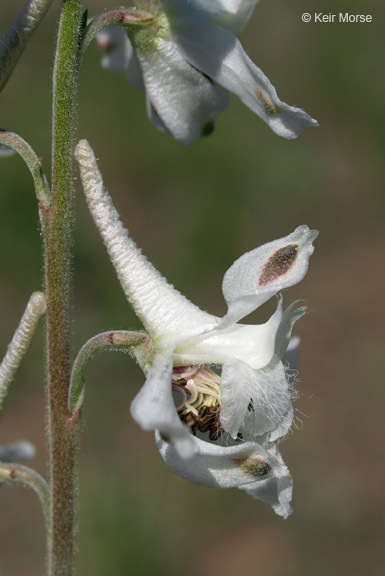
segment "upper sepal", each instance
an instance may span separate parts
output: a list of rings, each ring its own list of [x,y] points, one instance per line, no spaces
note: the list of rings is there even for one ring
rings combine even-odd
[[[75,155],[79,163],[83,187],[90,210],[103,240],[127,298],[151,338],[161,338],[171,344],[199,334],[206,329],[210,329],[217,324],[217,319],[203,311],[194,305],[170,284],[166,280],[143,255],[121,222],[120,217],[106,189],[92,149],[85,139],[77,144]]]

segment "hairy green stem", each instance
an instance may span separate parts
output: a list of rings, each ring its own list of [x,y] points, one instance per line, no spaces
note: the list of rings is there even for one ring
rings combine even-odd
[[[47,224],[44,231],[45,243],[45,274],[47,309],[48,380],[47,389],[47,422],[49,457],[50,505],[50,532],[48,536],[48,576],[72,576],[74,568],[74,539],[75,527],[74,510],[76,434],[76,419],[70,418],[68,411],[68,393],[70,380],[69,335],[71,261],[70,256],[71,245],[73,172],[74,126],[77,100],[78,52],[79,34],[81,19],[81,0],[63,0],[55,60],[53,83],[52,177],[52,202]]]

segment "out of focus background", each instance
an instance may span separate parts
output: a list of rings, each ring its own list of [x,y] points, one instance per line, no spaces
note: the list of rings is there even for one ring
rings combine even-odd
[[[141,431],[129,416],[129,403],[143,382],[141,371],[128,356],[110,353],[97,355],[88,367],[84,427],[80,457],[80,567],[83,576],[211,575],[318,576],[384,575],[385,571],[384,544],[385,530],[384,379],[385,271],[384,188],[385,122],[384,39],[385,5],[377,0],[293,0],[260,1],[241,39],[249,55],[266,72],[283,101],[302,107],[319,121],[321,127],[304,132],[296,141],[283,141],[236,99],[217,120],[214,134],[186,149],[152,127],[146,118],[143,94],[134,91],[121,76],[102,70],[96,45],[88,49],[81,72],[78,137],[89,139],[96,152],[106,183],[126,225],[147,256],[171,282],[201,307],[220,316],[226,312],[220,286],[225,270],[245,251],[284,235],[303,223],[321,230],[305,281],[285,293],[285,303],[298,299],[306,301],[310,313],[296,325],[295,333],[302,338],[297,426],[280,447],[294,478],[294,515],[284,522],[270,508],[236,490],[212,491],[186,483],[167,469],[155,449],[152,434]],[[41,287],[42,267],[40,234],[31,177],[19,157],[1,160],[0,175],[0,355],[3,355],[31,292]],[[78,189],[75,226],[73,305],[73,355],[90,336],[107,329],[134,329],[140,326],[127,303]],[[0,126],[20,133],[34,147],[49,173],[50,149],[51,79],[59,2],[55,3],[28,47],[6,89],[0,95]],[[41,576],[44,571],[44,530],[36,495],[19,487],[0,489],[0,561],[3,576]],[[25,437],[37,445],[38,454],[32,465],[45,473],[43,331],[42,325],[18,373],[0,429],[1,445]],[[302,12],[372,14],[371,24],[303,23]],[[3,33],[23,5],[25,0],[1,0],[0,26]],[[113,2],[89,0],[89,15],[114,6]],[[269,303],[246,321],[265,321],[275,303]]]

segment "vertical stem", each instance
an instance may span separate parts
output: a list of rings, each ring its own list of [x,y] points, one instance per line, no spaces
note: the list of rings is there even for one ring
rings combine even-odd
[[[70,378],[69,361],[69,322],[71,263],[70,259],[72,216],[74,118],[76,111],[78,64],[78,42],[81,13],[81,0],[63,0],[55,60],[53,83],[52,177],[52,205],[44,231],[45,239],[45,272],[47,307],[47,331],[48,369],[47,406],[50,485],[51,490],[50,513],[50,529],[48,537],[48,576],[69,576],[73,575],[74,535],[75,425],[68,412],[68,394]]]

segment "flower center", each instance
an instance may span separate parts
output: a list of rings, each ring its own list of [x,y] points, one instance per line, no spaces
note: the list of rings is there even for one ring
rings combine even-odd
[[[223,431],[219,420],[220,408],[220,376],[211,369],[206,366],[185,366],[174,368],[172,378],[172,387],[174,392],[181,396],[181,400],[177,406],[178,413],[180,418],[185,424],[191,428],[194,435],[199,431],[203,433],[209,432],[209,440],[217,440],[221,435]]]

